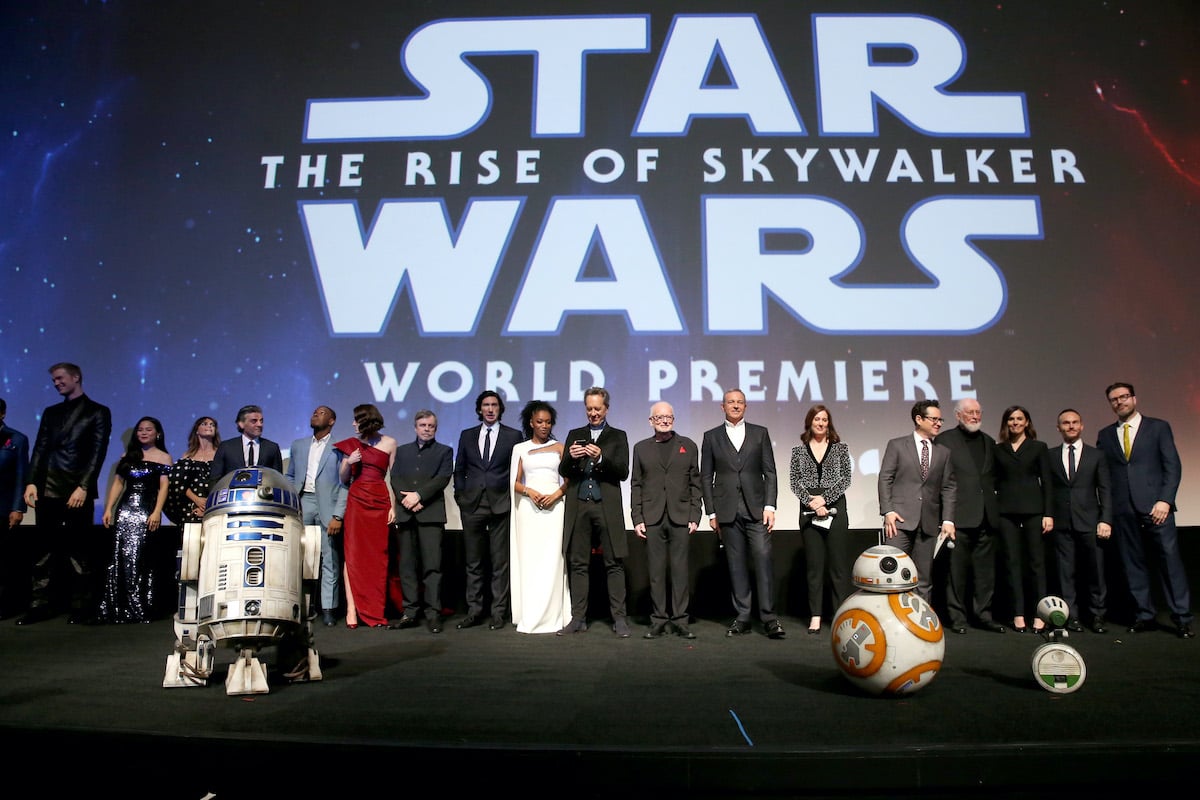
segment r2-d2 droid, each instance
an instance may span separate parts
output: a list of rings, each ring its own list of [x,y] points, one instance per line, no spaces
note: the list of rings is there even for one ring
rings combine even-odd
[[[853,565],[853,583],[860,588],[836,610],[831,640],[834,658],[842,673],[860,689],[876,695],[903,695],[915,692],[928,685],[940,669],[945,649],[944,630],[933,608],[913,591],[919,582],[915,565],[904,551],[890,545],[876,545],[863,552]]]
[[[1041,633],[1046,641],[1035,650],[1032,659],[1032,671],[1039,686],[1049,692],[1056,694],[1072,693],[1080,688],[1086,679],[1086,665],[1080,653],[1064,641],[1070,634],[1065,628],[1069,617],[1069,610],[1064,600],[1056,596],[1048,596],[1041,599],[1036,608],[1037,616],[1046,624]]]
[[[205,686],[213,670],[216,646],[235,648],[238,654],[226,677],[226,690],[229,695],[269,693],[267,670],[257,657],[262,648],[276,646],[277,663],[286,678],[295,681],[321,680],[322,675],[312,633],[310,604],[319,574],[320,527],[303,525],[298,497],[284,476],[271,468],[253,467],[232,471],[213,485],[202,522],[185,525],[178,567],[180,603],[174,622],[176,641],[173,653],[167,657],[163,687]]]

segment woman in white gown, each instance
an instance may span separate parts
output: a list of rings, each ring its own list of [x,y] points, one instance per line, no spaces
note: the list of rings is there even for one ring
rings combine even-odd
[[[564,446],[553,439],[552,430],[556,420],[556,412],[547,402],[535,400],[528,403],[522,411],[523,429],[527,440],[513,448],[510,474],[514,477],[512,496],[510,575],[512,618],[518,633],[556,633],[570,622],[571,606],[562,541],[563,533],[565,484],[558,471]]]

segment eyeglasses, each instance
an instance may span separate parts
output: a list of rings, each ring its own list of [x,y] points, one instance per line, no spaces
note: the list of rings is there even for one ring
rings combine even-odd
[[[649,417],[652,422],[670,422],[675,419],[674,415],[657,415]]]
[[[926,415],[918,415],[928,420],[932,425],[937,426],[941,426],[944,421],[942,417],[934,417]]]
[[[1114,397],[1109,398],[1109,403],[1115,405],[1124,402],[1132,398],[1134,396],[1128,393],[1126,393],[1121,395]]]

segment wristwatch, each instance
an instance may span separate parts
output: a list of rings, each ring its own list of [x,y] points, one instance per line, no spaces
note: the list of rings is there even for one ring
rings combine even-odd
[[[340,516],[334,515],[330,518],[333,520],[339,521],[343,521],[343,518]]]

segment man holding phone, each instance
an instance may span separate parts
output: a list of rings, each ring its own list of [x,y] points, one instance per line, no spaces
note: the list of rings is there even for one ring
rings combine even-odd
[[[570,483],[566,495],[563,546],[568,566],[573,619],[557,635],[585,632],[588,606],[589,572],[593,548],[599,548],[603,555],[614,633],[621,638],[629,638],[631,634],[626,612],[626,581],[623,561],[629,553],[620,483],[629,476],[629,447],[626,433],[607,424],[610,397],[606,388],[592,387],[585,391],[584,399],[588,425],[569,432],[558,472]]]

